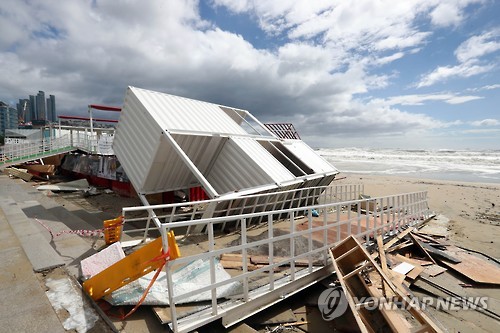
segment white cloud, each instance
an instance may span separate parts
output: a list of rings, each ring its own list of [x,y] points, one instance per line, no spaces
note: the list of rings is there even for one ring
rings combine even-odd
[[[468,91],[474,91],[474,92],[487,90],[491,90],[500,89],[500,84],[493,84],[491,85],[487,85],[477,88],[469,88]]]
[[[475,121],[471,122],[471,125],[480,127],[483,126],[499,126],[500,124],[500,120],[496,119],[483,119],[485,120]]]
[[[496,67],[495,62],[480,62],[481,57],[500,50],[500,42],[494,40],[500,38],[500,29],[496,28],[481,35],[471,37],[458,46],[454,53],[459,63],[460,64],[453,66],[440,66],[429,73],[423,75],[420,81],[415,86],[419,88],[433,85],[439,82],[444,81],[450,78],[465,78],[484,73],[490,71]]]
[[[397,52],[393,54],[392,55],[379,58],[374,60],[374,63],[378,65],[384,65],[392,62],[398,59],[400,59],[404,57],[405,53],[403,52]]]
[[[462,133],[469,134],[494,134],[499,133],[500,135],[500,129],[472,129],[470,130],[466,130],[462,131]],[[498,146],[493,146],[492,149],[496,149],[497,147]],[[491,138],[494,139],[498,139],[496,138]]]
[[[487,90],[500,89],[500,84],[494,84],[492,85],[488,85],[481,88],[481,90]]]
[[[459,62],[466,62],[471,60],[475,60],[487,54],[495,52],[500,50],[500,29],[495,29],[478,36],[474,36],[470,38],[464,42],[456,49],[455,54]]]
[[[383,105],[387,106],[400,105],[406,105],[413,106],[424,105],[425,102],[432,101],[442,101],[449,104],[460,104],[479,99],[481,99],[484,97],[476,96],[463,96],[447,93],[443,93],[439,94],[416,94],[396,96],[385,99],[374,99],[369,103],[372,105]]]
[[[453,96],[446,100],[445,102],[449,104],[462,104],[471,101],[481,99],[485,98],[484,97],[476,96]]]
[[[431,13],[431,19],[432,23],[438,26],[443,26],[458,25],[463,19],[463,14],[459,7],[452,3],[443,2],[433,9]]]
[[[437,68],[431,72],[423,76],[420,81],[415,87],[419,88],[433,85],[439,82],[444,81],[450,78],[458,77],[465,78],[484,73],[492,70],[495,66],[494,64],[480,65],[476,64],[473,62],[465,62],[467,63],[462,63],[456,66],[442,66]]]

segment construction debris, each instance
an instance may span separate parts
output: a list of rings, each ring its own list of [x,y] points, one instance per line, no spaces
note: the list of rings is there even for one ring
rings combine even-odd
[[[90,186],[87,180],[85,179],[80,179],[78,180],[62,183],[46,185],[42,185],[37,187],[37,190],[41,191],[46,190],[50,190],[54,192],[66,192],[85,191],[89,190]]]
[[[379,331],[402,332],[418,331],[423,332],[443,332],[420,307],[407,297],[393,282],[388,271],[378,265],[361,244],[353,236],[349,236],[333,248],[330,252],[337,276],[361,332],[375,332]],[[384,306],[373,308],[371,303],[359,303],[360,299],[364,299],[368,297],[379,300],[391,305],[390,308]],[[373,276],[379,278],[381,282],[381,291],[368,272],[373,272]],[[381,251],[381,258],[386,257]]]
[[[25,169],[21,169],[13,167],[8,167],[10,168],[6,168],[7,172],[8,172],[9,176],[24,179],[22,180],[29,182],[33,177],[34,176]]]

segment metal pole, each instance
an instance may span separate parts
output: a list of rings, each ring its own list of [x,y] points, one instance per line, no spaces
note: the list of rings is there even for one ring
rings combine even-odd
[[[90,105],[89,104],[88,109],[90,121],[90,125],[91,137],[93,136],[93,122],[92,109]]]

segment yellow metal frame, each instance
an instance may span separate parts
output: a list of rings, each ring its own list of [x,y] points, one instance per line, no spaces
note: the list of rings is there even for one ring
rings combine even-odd
[[[162,238],[160,237],[148,244],[89,279],[83,283],[83,288],[93,300],[97,300],[109,294],[123,286],[147,274],[152,271],[157,269],[164,263],[165,259],[163,253]],[[170,231],[167,238],[169,249],[169,259],[174,259],[180,256],[179,248],[176,242],[174,232]]]

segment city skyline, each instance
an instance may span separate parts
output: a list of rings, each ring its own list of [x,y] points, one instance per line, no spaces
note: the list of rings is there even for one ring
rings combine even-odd
[[[57,113],[55,95],[50,94],[48,98],[45,97],[45,91],[39,90],[36,96],[34,95],[29,95],[28,98],[20,98],[16,106],[18,113],[20,122],[32,122],[33,120],[55,122],[57,121]]]

